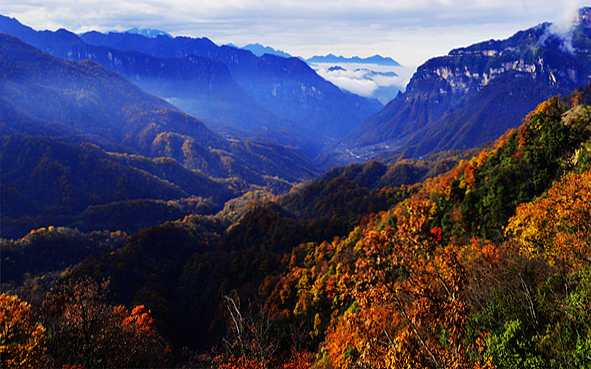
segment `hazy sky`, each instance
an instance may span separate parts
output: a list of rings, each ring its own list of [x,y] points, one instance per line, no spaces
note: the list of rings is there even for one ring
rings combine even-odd
[[[240,46],[257,42],[303,57],[329,53],[348,56],[358,55],[363,57],[379,54],[392,57],[404,65],[411,67],[421,64],[431,57],[446,54],[449,50],[484,40],[505,38],[520,30],[548,21],[561,24],[574,15],[577,9],[588,4],[580,0],[317,0],[69,0],[0,0],[0,14],[13,17],[37,30],[65,28],[74,32],[124,30],[136,27],[160,29],[176,36],[208,37],[218,44],[232,43]]]

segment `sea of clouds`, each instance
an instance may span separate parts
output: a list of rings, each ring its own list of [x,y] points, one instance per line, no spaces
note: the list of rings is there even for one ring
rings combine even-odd
[[[416,68],[412,67],[396,67],[371,64],[342,63],[337,65],[329,63],[319,63],[310,65],[318,74],[335,85],[344,90],[366,97],[376,98],[385,104],[396,96],[399,91],[404,91],[410,79]]]

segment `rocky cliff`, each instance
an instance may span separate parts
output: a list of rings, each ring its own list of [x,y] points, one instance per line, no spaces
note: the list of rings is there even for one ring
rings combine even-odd
[[[405,93],[400,94],[379,113],[369,118],[356,128],[337,144],[324,152],[322,160],[325,167],[365,160],[378,153],[389,152],[399,155],[418,157],[437,150],[474,147],[497,137],[509,128],[518,126],[525,115],[539,103],[556,94],[566,94],[576,88],[589,82],[591,73],[591,31],[590,22],[591,8],[583,8],[569,32],[560,32],[549,22],[518,33],[506,40],[492,40],[453,50],[447,55],[431,59],[419,67],[409,83]]]

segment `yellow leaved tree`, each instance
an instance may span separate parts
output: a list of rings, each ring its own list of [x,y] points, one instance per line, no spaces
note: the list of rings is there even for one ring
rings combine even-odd
[[[516,209],[516,214],[510,220],[505,233],[514,235],[520,245],[520,250],[526,255],[542,257],[552,264],[564,267],[576,267],[591,264],[591,171],[587,171],[581,174],[571,174],[566,176],[558,182],[542,196],[531,203],[522,204]]]

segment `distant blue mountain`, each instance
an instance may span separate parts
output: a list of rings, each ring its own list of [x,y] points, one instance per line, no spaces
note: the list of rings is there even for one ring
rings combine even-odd
[[[36,47],[53,55],[77,61],[89,59],[128,78],[147,92],[164,98],[187,113],[205,119],[209,125],[221,125],[232,128],[228,132],[233,136],[239,133],[244,137],[265,137],[286,146],[297,148],[309,158],[314,158],[330,139],[342,137],[363,120],[379,111],[383,106],[379,101],[344,92],[321,77],[304,62],[297,58],[285,58],[268,54],[258,57],[249,51],[227,46],[218,46],[209,39],[182,37],[171,38],[162,36],[151,38],[138,34],[89,32],[78,36],[65,30],[39,32],[21,24],[16,20],[0,15],[0,31],[11,34]]]
[[[156,38],[159,36],[166,36],[171,38],[173,37],[169,34],[167,32],[153,29],[143,29],[133,28],[129,30],[128,30],[122,33],[137,34],[151,38]],[[117,33],[119,32],[114,32]]]
[[[341,56],[336,56],[332,54],[330,54],[323,56],[319,56],[317,55],[305,60],[309,63],[349,63],[370,64],[374,64],[388,66],[401,66],[398,62],[393,59],[389,57],[383,57],[379,55],[375,55],[367,58],[361,58],[357,56],[352,57],[348,58]]]
[[[162,58],[183,58],[197,56],[212,58],[225,64],[231,73],[233,79],[252,97],[271,112],[294,122],[293,130],[315,131],[313,137],[341,138],[361,121],[379,111],[383,106],[379,101],[344,92],[334,85],[321,77],[304,62],[297,58],[285,58],[268,54],[258,57],[250,51],[228,46],[219,46],[206,38],[175,37],[171,39],[162,37],[151,39],[137,35],[121,34],[104,35],[97,32],[90,32],[81,36],[82,40],[91,45],[112,47],[125,51],[134,51]]]
[[[394,72],[379,72],[366,69],[356,69],[356,71],[362,71],[366,73],[366,78],[371,77],[377,76],[390,77],[394,77],[398,76],[398,74]]]
[[[345,71],[347,70],[339,66],[334,66],[329,68],[328,69],[329,72],[340,71]]]
[[[283,57],[287,58],[291,58],[293,56],[281,50],[277,50],[270,47],[261,45],[261,44],[256,43],[254,44],[249,44],[241,48],[250,51],[257,56],[261,56],[265,54],[269,54]]]

